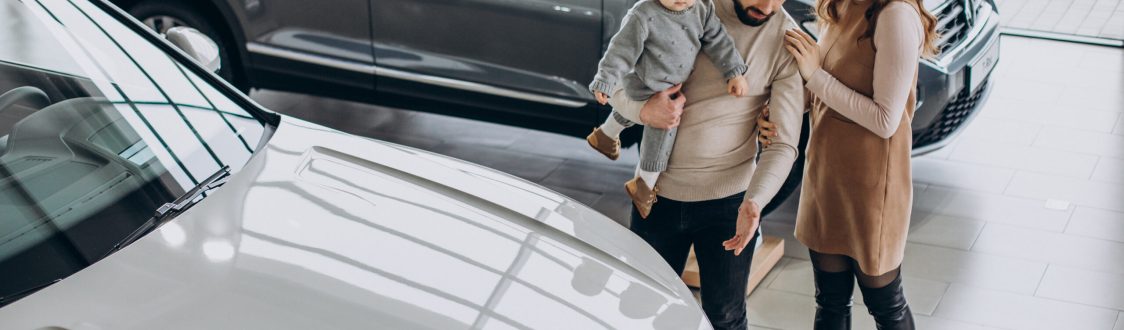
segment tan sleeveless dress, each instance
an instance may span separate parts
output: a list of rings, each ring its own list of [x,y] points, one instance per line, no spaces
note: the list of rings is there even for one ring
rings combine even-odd
[[[811,99],[811,133],[806,152],[806,165],[795,231],[796,238],[815,252],[847,255],[856,260],[862,272],[869,275],[880,275],[899,267],[903,258],[912,204],[912,185],[910,164],[912,137],[910,124],[916,102],[915,89],[911,89],[904,114],[896,132],[888,139],[884,139],[827,106],[816,96]],[[867,28],[865,13],[872,1],[848,1],[840,6],[840,23],[827,30],[819,44],[823,57],[822,68],[845,85],[868,97],[873,96],[873,71],[876,51],[871,37],[859,39]]]

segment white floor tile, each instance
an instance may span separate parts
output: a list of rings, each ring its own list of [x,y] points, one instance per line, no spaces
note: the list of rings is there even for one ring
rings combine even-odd
[[[1046,207],[1046,199],[1039,199],[1007,196],[999,194],[976,192],[944,187],[933,186],[926,190],[926,194],[945,196],[939,207],[933,212],[939,214],[994,223],[1001,223],[1060,232],[1064,230],[1072,210],[1054,210]]]
[[[1076,95],[1087,95],[1091,97],[1073,105],[1079,106],[1087,106],[1093,109],[1113,110],[1102,105],[1120,105],[1120,103],[1112,103],[1120,100],[1121,95],[1124,90],[1124,80],[1120,79],[1118,74],[1107,74],[1102,70],[1078,67],[1069,69],[1060,69],[1054,73],[1052,69],[1040,70],[1044,73],[1049,73],[1054,81],[1066,81],[1066,87],[1075,90],[1079,89],[1084,90],[1086,94],[1079,93]],[[1062,95],[1068,95],[1064,91]],[[1065,100],[1063,96],[1060,100]]]
[[[1040,134],[1033,145],[1062,151],[1087,153],[1092,155],[1119,158],[1124,158],[1124,136],[1112,134],[1065,128],[1056,128],[1051,130],[1049,134]]]
[[[1054,300],[957,284],[953,284],[935,313],[935,316],[989,326],[1016,329],[1110,329],[1118,316],[1117,311],[1096,307]]]
[[[969,164],[944,160],[916,158],[912,164],[914,181],[928,184],[960,188],[979,191],[1001,193],[1007,186],[1014,174],[1014,170],[983,165]]]
[[[812,329],[815,310],[814,298],[798,294],[773,290],[762,290],[750,296],[747,302],[747,314],[749,322],[752,326],[789,330],[801,330]],[[875,325],[871,316],[862,308],[852,308],[852,329],[874,329]]]
[[[1069,86],[1061,92],[1059,100],[1068,107],[1072,107],[1080,109],[1107,111],[1124,112],[1124,91],[1118,89],[1084,86]]]
[[[1087,51],[1079,62],[1080,67],[1092,69],[1101,70],[1107,73],[1114,72],[1120,74],[1124,74],[1124,63],[1121,59],[1124,55],[1124,50],[1116,49],[1106,48]]]
[[[1062,51],[1058,52],[1049,51],[1027,56],[1001,57],[998,70],[999,76],[993,95],[1009,98],[1015,98],[1035,102],[1061,102],[1071,107],[1094,109],[1112,111],[1108,106],[1119,100],[1119,96],[1114,94],[1119,93],[1124,86],[1116,74],[1106,74],[1100,70],[1079,67],[1073,59],[1081,57],[1081,52]],[[1067,65],[1034,66],[1034,62],[1052,61],[1059,57],[1070,57]],[[1078,95],[1089,97],[1081,100],[1067,98]]]
[[[1014,258],[919,244],[908,243],[902,268],[904,276],[948,283],[963,284],[1030,295],[1034,292],[1046,267],[1046,263],[1025,260]]]
[[[1092,176],[1092,180],[1113,183],[1117,183],[1124,184],[1124,159],[1118,159],[1105,157],[1101,157],[1098,162]]]
[[[1051,265],[1047,270],[1035,295],[1041,297],[1102,307],[1119,310],[1124,310],[1124,275],[1120,275],[1079,269],[1055,265]]]
[[[784,269],[786,265],[794,260],[794,259],[786,257],[782,257],[780,261],[775,265],[758,286],[758,288],[766,288],[770,286],[775,280],[783,274],[782,270]]]
[[[1112,330],[1124,330],[1124,312],[1120,312],[1117,319],[1115,326]]]
[[[908,241],[912,242],[966,250],[970,248],[978,236],[984,226],[984,222],[937,214],[918,221],[911,222],[908,237]]]
[[[1039,81],[1047,79],[1037,76],[1033,76],[1029,77],[1016,75],[1016,72],[1005,76],[1011,79],[1002,79],[996,83],[991,96],[1034,102],[1050,103],[1059,99],[1065,87],[1065,85],[1056,81],[1052,82],[1044,81]],[[1009,59],[1000,59],[1000,66],[1003,63]]]
[[[808,296],[814,296],[814,284],[810,260],[794,260],[786,265],[787,266],[779,270],[777,280],[770,284],[769,288],[775,290],[788,292]]]
[[[948,283],[909,276],[905,276],[902,280],[907,299],[914,314],[931,315],[936,308],[948,287]],[[813,297],[815,296],[814,277],[810,261],[804,260],[794,260],[781,270],[777,279],[770,285],[769,289],[788,292]],[[854,297],[855,309],[861,312],[866,312],[861,291],[856,284],[854,291]]]
[[[1104,210],[1086,207],[1077,207],[1065,230],[1067,234],[1086,236],[1106,240],[1111,240],[1124,243],[1124,213],[1120,212]]]
[[[1124,274],[1124,263],[1118,262],[1124,259],[1124,243],[1095,239],[1086,237],[999,224],[987,224],[971,250],[982,253],[1073,267],[1116,274]]]
[[[1025,146],[1010,146],[997,143],[983,142],[979,143],[963,143],[949,156],[949,160],[986,165],[1009,169],[1029,171],[1083,179],[1089,178],[1097,165],[1099,157],[1087,154],[1035,147]]]
[[[1071,178],[1026,172],[1020,172],[1015,175],[1005,194],[1015,196],[1047,200],[1051,199],[1067,201],[1076,204],[1120,211],[1124,211],[1124,184],[1103,183],[1084,180],[1075,180]]]
[[[943,318],[914,314],[917,329],[932,330],[980,330],[999,329],[1001,328],[996,328]]]
[[[749,296],[747,303],[747,317],[750,324],[779,329],[811,329],[815,310],[814,299],[808,296],[767,289],[759,289]]]
[[[997,98],[988,101],[987,106],[975,120],[971,121],[959,137],[957,141],[967,144],[986,143],[1007,146],[1030,146],[1041,132],[1043,125],[1040,123],[1029,121],[1023,112],[1025,110],[1022,105],[1016,106],[1010,105]],[[1006,110],[1010,108],[1018,109]]]
[[[1016,70],[1035,66],[1035,61],[1050,61],[1056,63],[1048,66],[1036,65],[1044,70],[1057,71],[1079,68],[1081,67],[1073,59],[1082,57],[1086,52],[1088,48],[1078,47],[1052,47],[1050,51],[1040,51],[1045,47],[1058,44],[1056,42],[1004,36],[1001,40],[1001,52],[1000,65],[1005,63],[1022,76],[1030,78],[1049,77],[1042,72],[1036,72],[1032,70]],[[1064,80],[1057,81],[1068,82]]]
[[[1032,125],[1039,125],[1051,127],[1062,127],[1102,132],[1111,132],[1121,112],[1114,110],[1105,110],[1100,107],[1074,106],[1063,96],[1062,100],[1047,103],[1022,100],[1014,100],[1003,98],[992,98],[987,101],[987,108],[980,114],[981,118],[988,118],[992,120],[1003,120],[1007,125],[996,127],[997,131],[1018,134],[1002,136],[1004,140],[1023,139]],[[977,124],[973,120],[972,127]]]

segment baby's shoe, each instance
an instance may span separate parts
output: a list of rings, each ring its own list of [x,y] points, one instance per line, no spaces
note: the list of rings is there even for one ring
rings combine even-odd
[[[586,139],[591,147],[611,160],[617,160],[620,155],[620,140],[612,138],[607,135],[598,128],[594,128],[593,132],[588,135]]]
[[[642,219],[646,219],[650,213],[653,206],[657,199],[658,188],[654,189],[649,188],[647,184],[639,177],[636,177],[631,180],[627,181],[624,186],[629,196],[630,196]]]

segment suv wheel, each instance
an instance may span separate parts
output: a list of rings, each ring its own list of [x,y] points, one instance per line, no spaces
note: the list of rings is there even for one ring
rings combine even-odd
[[[241,71],[241,63],[235,62],[240,58],[231,52],[234,43],[219,29],[220,25],[205,16],[196,6],[180,1],[143,0],[128,8],[128,12],[148,27],[158,33],[163,34],[171,27],[184,26],[193,28],[208,36],[218,44],[220,53],[221,67],[216,73],[244,93],[249,92],[249,85]]]

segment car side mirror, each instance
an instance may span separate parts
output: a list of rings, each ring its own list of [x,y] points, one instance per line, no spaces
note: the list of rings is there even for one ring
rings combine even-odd
[[[212,72],[217,72],[221,66],[221,60],[217,43],[206,35],[193,28],[181,26],[177,26],[168,29],[165,33],[165,38],[200,64]]]

